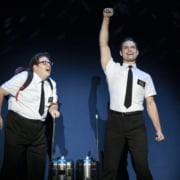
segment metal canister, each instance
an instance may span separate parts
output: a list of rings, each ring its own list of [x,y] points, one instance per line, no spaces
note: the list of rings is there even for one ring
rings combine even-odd
[[[66,180],[66,160],[63,155],[62,157],[61,155],[61,158],[57,160],[57,169],[58,171],[57,180]]]
[[[84,180],[88,180],[91,179],[91,160],[89,156],[85,156],[87,157],[84,159]]]
[[[52,180],[57,180],[58,170],[58,161],[57,160],[53,160],[51,161],[51,165],[50,178]]]
[[[74,178],[74,168],[73,161],[71,160],[66,160],[66,179],[69,180],[73,180]]]

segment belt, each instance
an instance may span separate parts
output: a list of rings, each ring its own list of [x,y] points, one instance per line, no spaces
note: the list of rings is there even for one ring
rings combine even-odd
[[[128,112],[120,112],[112,110],[108,110],[110,111],[110,113],[122,116],[129,116],[134,115],[138,115],[142,113],[142,111],[138,111]]]
[[[12,115],[18,118],[18,119],[25,120],[29,120],[36,123],[37,122],[45,123],[44,122],[44,121],[39,120],[41,119],[30,119],[26,118],[15,112],[11,110],[9,110],[9,113],[14,114]]]

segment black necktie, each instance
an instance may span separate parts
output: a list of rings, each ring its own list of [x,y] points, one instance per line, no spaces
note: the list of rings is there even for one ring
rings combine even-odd
[[[127,66],[129,67],[128,74],[127,82],[126,93],[125,100],[124,104],[126,108],[129,108],[131,106],[132,96],[132,82],[133,78],[132,69],[131,70],[132,66]]]
[[[44,92],[44,81],[42,81],[41,88],[41,97],[40,101],[39,112],[41,116],[44,112],[45,101]]]

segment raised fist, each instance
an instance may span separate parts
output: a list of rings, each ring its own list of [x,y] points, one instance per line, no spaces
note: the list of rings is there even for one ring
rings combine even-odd
[[[114,12],[113,8],[105,8],[103,11],[103,15],[107,17],[109,17],[113,16]]]

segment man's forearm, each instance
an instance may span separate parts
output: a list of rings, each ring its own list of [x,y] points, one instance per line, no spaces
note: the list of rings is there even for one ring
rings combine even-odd
[[[163,130],[161,128],[159,116],[156,104],[155,103],[154,101],[153,103],[152,103],[148,105],[147,106],[148,115],[149,115],[153,123],[154,127],[157,133],[158,132]]]
[[[100,32],[100,35],[99,40],[100,46],[107,46],[109,38],[109,32],[108,28],[109,28],[110,17],[104,17],[103,20]]]

